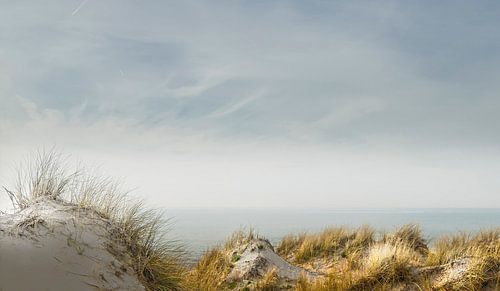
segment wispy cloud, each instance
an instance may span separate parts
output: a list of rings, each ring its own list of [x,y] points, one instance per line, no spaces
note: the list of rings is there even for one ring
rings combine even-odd
[[[262,88],[260,91],[254,92],[249,96],[245,98],[240,99],[235,102],[225,105],[211,113],[206,117],[211,118],[219,118],[237,112],[248,104],[265,95],[266,91]]]
[[[78,6],[72,13],[72,16],[76,15],[80,10],[81,9],[84,7],[88,0],[83,0]]]
[[[9,80],[9,90],[1,95],[18,95],[35,102],[41,107],[64,112],[86,100],[85,115],[91,122],[109,115],[129,117],[158,125],[158,120],[169,125],[217,129],[222,126],[226,135],[248,129],[248,135],[272,135],[286,140],[300,132],[316,133],[303,136],[321,141],[369,140],[374,136],[390,136],[410,137],[422,145],[436,141],[441,143],[454,142],[466,137],[479,143],[491,141],[492,131],[498,129],[489,121],[498,115],[490,110],[499,104],[491,94],[498,89],[493,77],[499,74],[497,64],[500,58],[496,50],[488,49],[499,45],[495,39],[482,37],[497,25],[491,14],[495,7],[488,9],[462,3],[450,10],[446,3],[435,5],[432,14],[422,6],[392,2],[368,5],[340,2],[327,3],[315,2],[307,4],[296,2],[257,3],[243,2],[224,5],[211,5],[201,2],[178,3],[165,1],[155,1],[142,5],[132,2],[93,2],[89,5],[85,0],[72,7],[73,16],[85,8],[85,13],[73,18],[64,17],[63,10],[71,4],[55,1],[39,4],[15,3],[7,5],[0,13],[6,27],[1,53],[4,61],[3,79]],[[469,27],[458,21],[467,10],[478,23]],[[258,88],[266,88],[266,94],[256,102],[252,98]],[[251,111],[243,118],[231,113],[240,112],[243,107]],[[232,122],[218,123],[221,116],[232,118]],[[37,17],[18,18],[21,14],[37,13]],[[435,123],[450,129],[445,133]],[[208,125],[205,116],[215,117]],[[407,127],[419,129],[410,134]],[[465,34],[469,39],[466,43],[461,41]],[[444,23],[456,23],[442,29]],[[459,116],[474,117],[467,121]]]
[[[321,171],[336,171],[338,180],[344,177],[340,168],[330,168],[325,164],[313,171],[320,179],[306,173],[321,160],[347,165],[351,162],[363,168],[363,178],[371,181],[370,166],[376,172],[385,166],[376,156],[399,151],[405,158],[423,155],[427,170],[434,168],[434,153],[462,152],[471,163],[479,164],[486,160],[496,161],[500,144],[500,100],[496,94],[500,89],[500,40],[494,37],[500,24],[500,5],[495,2],[482,3],[441,1],[359,3],[351,1],[237,1],[220,2],[155,0],[146,2],[120,0],[98,1],[50,1],[12,1],[2,5],[0,28],[0,146],[25,144],[27,148],[56,143],[75,148],[89,148],[106,153],[121,147],[130,157],[155,148],[175,161],[176,156],[165,153],[190,151],[183,169],[187,171],[198,158],[207,163],[198,167],[209,169],[214,159],[248,161],[244,156],[254,146],[259,149],[260,161],[270,161],[286,147],[305,147],[276,160],[280,164],[287,159],[300,164],[299,169],[286,178],[305,176],[304,185],[316,184],[323,200],[328,200],[328,187],[335,187]],[[483,174],[484,193],[492,193],[497,184],[478,166],[469,172],[471,178]],[[458,156],[451,155],[441,165],[451,177],[464,177],[453,174],[453,162]],[[271,188],[285,192],[278,180],[266,180],[255,170],[254,175]],[[337,147],[347,147],[349,160],[337,159]],[[372,186],[395,193],[403,188],[387,188],[374,182]],[[367,155],[372,164],[356,160],[359,152]],[[320,155],[317,159],[300,162],[301,155]],[[399,161],[392,164],[404,173],[404,163]],[[229,158],[220,153],[237,148]],[[421,186],[422,191],[431,197],[431,190]],[[376,173],[383,182],[390,176]],[[172,168],[167,171],[182,180]],[[214,186],[213,191],[230,192]],[[360,186],[358,194],[368,190]]]

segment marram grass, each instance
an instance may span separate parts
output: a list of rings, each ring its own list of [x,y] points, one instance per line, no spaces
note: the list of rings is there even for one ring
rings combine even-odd
[[[111,220],[116,230],[114,235],[126,246],[133,261],[133,266],[139,278],[148,290],[184,290],[186,268],[183,263],[183,250],[177,242],[166,239],[165,235],[168,224],[161,212],[145,208],[142,202],[130,198],[127,193],[120,190],[117,183],[111,179],[102,177],[94,174],[82,167],[72,171],[68,170],[69,166],[61,156],[53,150],[46,152],[38,152],[27,160],[19,169],[16,184],[10,189],[4,188],[16,209],[24,209],[41,199],[50,199],[72,204],[79,207],[96,211],[102,216]]]
[[[322,274],[312,281],[303,276],[297,281],[287,285],[290,290],[316,291],[329,290],[437,290],[500,290],[500,229],[484,230],[474,234],[460,233],[440,237],[430,242],[424,238],[418,225],[408,224],[388,233],[378,233],[369,226],[363,226],[355,229],[347,227],[329,227],[318,233],[287,234],[276,246],[276,252],[291,263]],[[15,208],[24,209],[41,199],[59,200],[83,208],[93,210],[112,221],[118,230],[116,235],[127,247],[139,278],[148,290],[230,290],[236,287],[225,282],[235,260],[233,249],[257,237],[253,231],[234,233],[225,244],[208,249],[193,267],[188,268],[184,254],[178,242],[169,240],[164,236],[168,222],[164,220],[161,212],[148,209],[139,201],[131,199],[127,193],[120,190],[119,185],[111,179],[101,177],[82,168],[70,172],[62,157],[53,151],[38,153],[19,170],[17,182],[12,188],[5,189]],[[431,272],[422,271],[451,267],[461,260],[467,262],[467,267],[459,277],[437,286]],[[282,288],[276,270],[270,269],[264,276],[255,279],[251,287],[255,290],[278,290]]]
[[[424,238],[418,225],[410,224],[401,227],[390,233],[384,233],[377,235],[375,231],[366,226],[355,229],[345,227],[335,228],[328,228],[317,234],[286,235],[276,246],[277,253],[295,265],[314,271],[314,262],[321,264],[325,262],[329,263],[326,269],[322,269],[322,275],[313,281],[303,276],[288,289],[291,290],[315,291],[332,290],[484,290],[500,290],[499,278],[500,264],[500,230],[482,231],[474,235],[465,235],[461,233],[454,236],[447,236],[436,239],[433,244]],[[231,285],[225,285],[224,281],[231,269],[231,250],[236,241],[243,242],[253,236],[238,232],[224,245],[207,251],[201,258],[193,273],[197,275],[197,290],[231,290]],[[458,279],[441,286],[436,287],[428,273],[419,270],[437,268],[460,259],[471,259],[466,271]],[[256,281],[255,290],[280,290],[274,270],[270,270],[266,275]]]

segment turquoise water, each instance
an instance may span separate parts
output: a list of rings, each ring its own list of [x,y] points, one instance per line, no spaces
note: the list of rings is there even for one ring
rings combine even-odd
[[[425,237],[430,240],[441,234],[451,233],[459,231],[467,231],[474,232],[484,228],[500,227],[500,209],[370,209],[314,210],[256,209],[240,210],[216,209],[193,210],[167,210],[167,216],[172,218],[172,222],[170,236],[183,242],[194,259],[209,247],[220,243],[235,230],[252,227],[260,234],[275,243],[285,234],[293,233],[318,231],[328,226],[337,226],[344,225],[354,227],[367,224],[378,230],[391,230],[398,226],[408,223],[417,223],[422,227]]]

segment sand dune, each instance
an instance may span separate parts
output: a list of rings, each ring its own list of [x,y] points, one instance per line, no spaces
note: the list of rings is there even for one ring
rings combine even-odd
[[[124,245],[120,244],[119,240],[114,238],[115,227],[111,222],[94,211],[80,208],[65,203],[44,198],[32,203],[29,207],[14,214],[0,216],[0,290],[7,290],[146,290],[135,274],[131,265],[131,259],[128,255]]]

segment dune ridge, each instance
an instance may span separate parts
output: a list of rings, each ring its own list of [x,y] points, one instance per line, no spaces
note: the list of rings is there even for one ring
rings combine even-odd
[[[423,237],[419,225],[405,225],[391,232],[377,232],[367,225],[357,228],[341,227],[329,227],[320,232],[286,235],[276,246],[254,231],[237,231],[221,246],[213,246],[204,253],[194,265],[189,263],[181,244],[165,236],[168,224],[162,212],[145,208],[141,201],[133,199],[111,179],[93,175],[82,167],[69,172],[61,156],[52,151],[38,153],[20,170],[17,183],[5,189],[15,208],[11,214],[0,214],[0,290],[292,290],[500,290],[500,229],[483,230],[475,234],[460,233],[441,237],[431,243]]]

